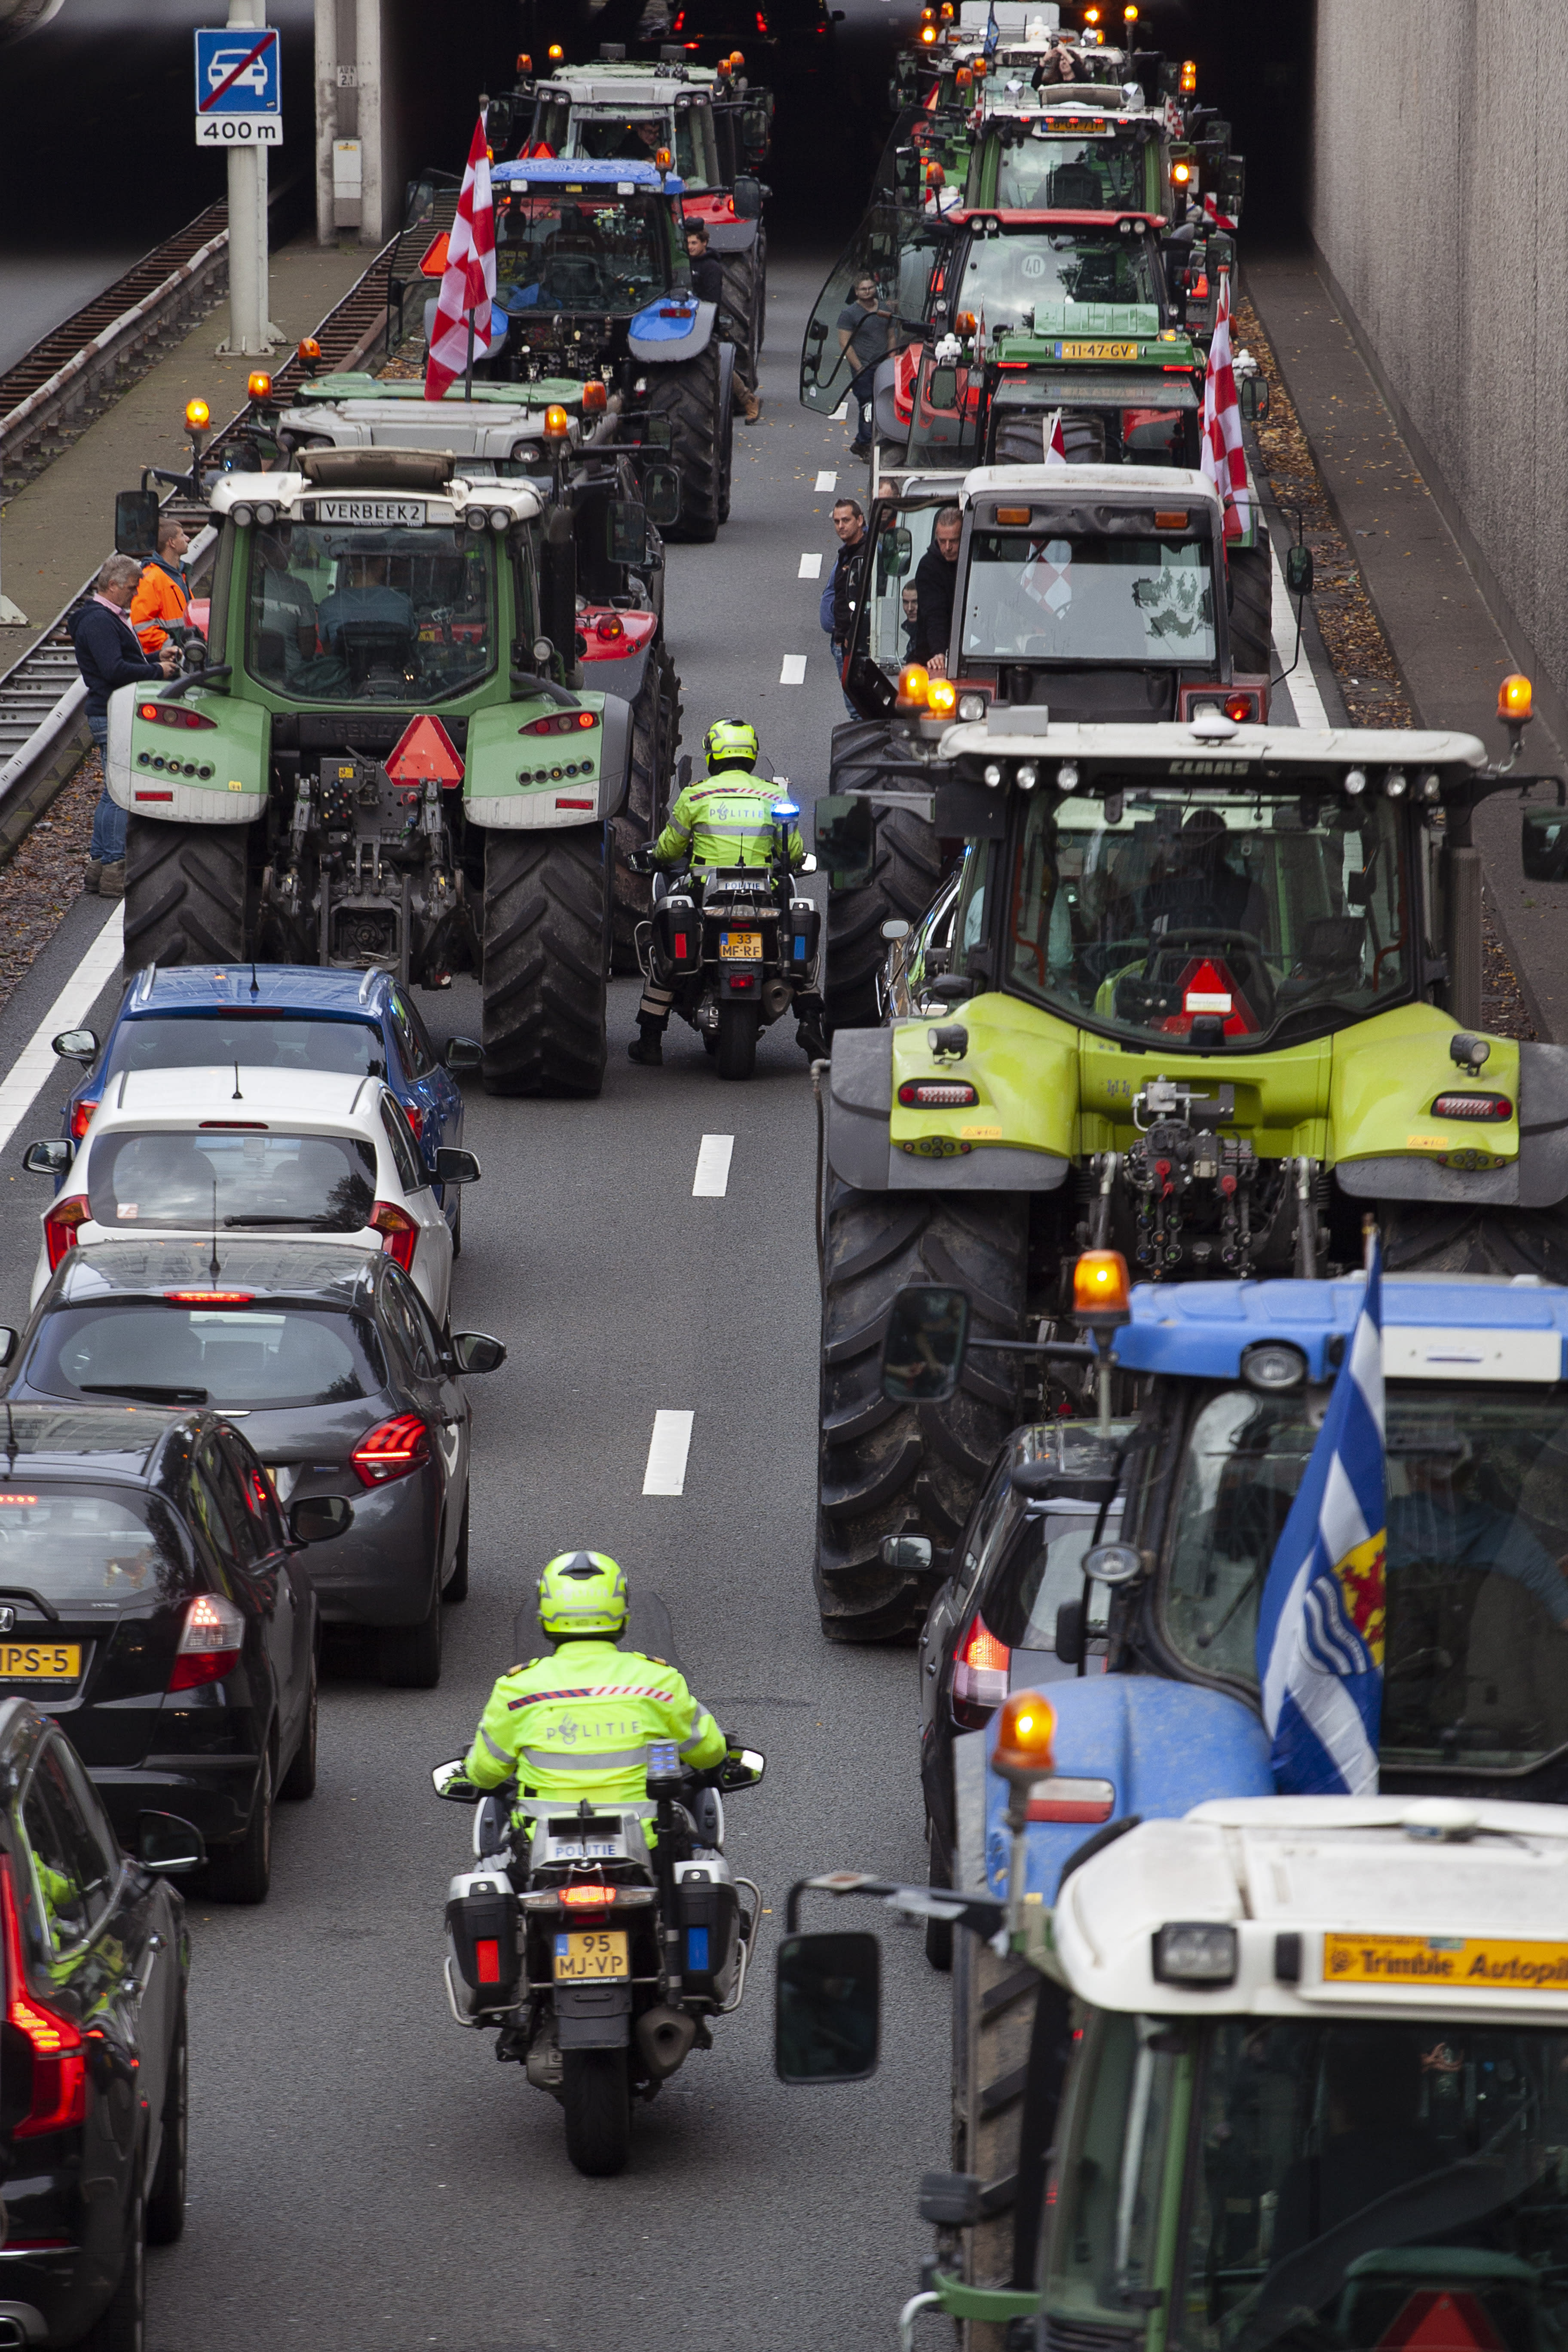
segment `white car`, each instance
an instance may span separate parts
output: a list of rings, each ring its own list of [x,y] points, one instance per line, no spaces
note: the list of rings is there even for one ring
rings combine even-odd
[[[405,1266],[440,1326],[447,1324],[453,1252],[451,1233],[405,1114],[380,1078],[255,1068],[222,1067],[128,1072],[110,1083],[79,1146],[55,1140],[30,1145],[23,1163],[36,1172],[62,1175],[61,1188],[42,1218],[42,1243],[31,1296],[35,1303],[68,1248],[104,1240],[211,1239],[220,1268],[226,1236],[315,1236],[328,1245],[383,1247]],[[476,1181],[481,1171],[472,1153],[444,1147],[435,1172],[442,1184]]]

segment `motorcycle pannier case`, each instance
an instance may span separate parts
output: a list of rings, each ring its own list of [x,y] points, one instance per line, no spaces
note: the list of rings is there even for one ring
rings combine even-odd
[[[689,973],[700,969],[702,960],[702,916],[697,906],[666,898],[655,905],[652,919],[654,937],[659,959],[674,973]]]
[[[476,1997],[474,2008],[508,2006],[515,2000],[521,1970],[519,1935],[520,1907],[516,1895],[509,1889],[464,1893],[447,1901],[446,1922],[457,1967],[463,1982]]]
[[[678,1916],[682,1937],[681,1974],[684,1991],[710,1995],[721,2000],[727,1997],[733,1981],[739,1931],[739,1895],[734,1884],[725,1880],[704,1880],[691,1872],[683,1873],[678,1890]]]

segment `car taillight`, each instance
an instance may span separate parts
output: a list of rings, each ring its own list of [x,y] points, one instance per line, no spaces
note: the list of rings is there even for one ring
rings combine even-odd
[[[27,1989],[17,1901],[8,1857],[0,1857],[0,1908],[3,1912],[7,2021],[26,2036],[33,2053],[32,2097],[28,2114],[15,2126],[16,2137],[32,2137],[81,2126],[86,2115],[86,2075],[84,2042],[74,2021],[37,2000]]]
[[[898,1098],[901,1106],[934,1108],[950,1108],[977,1105],[979,1097],[975,1088],[965,1082],[921,1080],[905,1082],[900,1086]]]
[[[416,1141],[421,1140],[425,1114],[423,1108],[416,1105],[404,1104],[403,1108],[409,1126]]]
[[[1514,1115],[1511,1098],[1502,1095],[1458,1093],[1439,1095],[1433,1103],[1431,1115],[1447,1118],[1488,1122],[1509,1122]]]
[[[1011,1650],[992,1634],[978,1612],[971,1622],[960,1645],[954,1666],[952,1694],[956,1705],[989,1712],[1002,1705],[1007,1696]]]
[[[99,1106],[97,1099],[82,1098],[74,1105],[71,1115],[70,1134],[73,1140],[79,1141],[84,1136],[92,1117]]]
[[[372,1428],[359,1443],[351,1458],[356,1473],[365,1486],[377,1486],[408,1474],[429,1460],[429,1433],[420,1415],[405,1412]]]
[[[237,1605],[219,1596],[200,1593],[188,1605],[167,1689],[173,1693],[224,1679],[240,1662],[245,1621]]]
[[[405,1273],[410,1272],[418,1235],[417,1222],[405,1211],[391,1202],[377,1201],[367,1221],[368,1225],[384,1235],[383,1247]]]
[[[89,1203],[84,1195],[69,1195],[58,1200],[44,1218],[44,1234],[50,1271],[58,1267],[67,1251],[76,1245],[78,1227],[90,1217]]]
[[[563,1906],[574,1908],[595,1908],[613,1905],[616,1899],[616,1890],[612,1887],[595,1884],[569,1885],[560,1889],[559,1899]]]

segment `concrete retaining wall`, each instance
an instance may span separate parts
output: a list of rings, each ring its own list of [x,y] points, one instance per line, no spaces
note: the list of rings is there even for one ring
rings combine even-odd
[[[1317,0],[1310,226],[1342,309],[1515,653],[1533,671],[1549,719],[1568,716],[1568,5],[1549,0]]]

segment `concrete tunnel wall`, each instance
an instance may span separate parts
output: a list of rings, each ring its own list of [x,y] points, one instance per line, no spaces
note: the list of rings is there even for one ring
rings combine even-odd
[[[1313,150],[1308,222],[1339,302],[1514,652],[1536,677],[1539,705],[1562,740],[1568,716],[1568,600],[1562,584],[1568,535],[1568,4],[1555,0],[1317,0],[1312,90]]]

